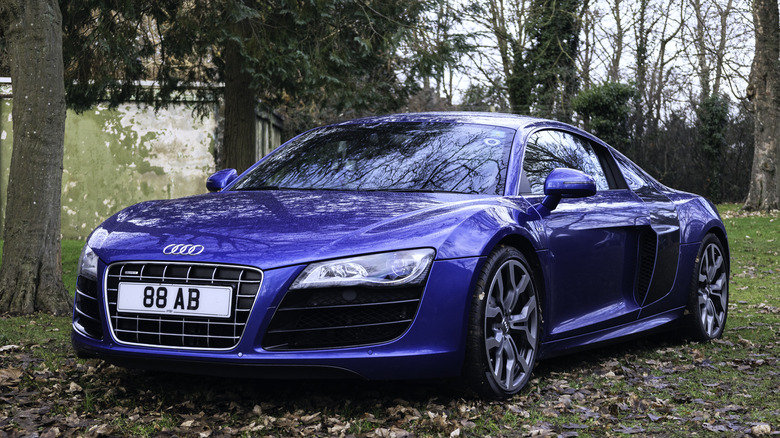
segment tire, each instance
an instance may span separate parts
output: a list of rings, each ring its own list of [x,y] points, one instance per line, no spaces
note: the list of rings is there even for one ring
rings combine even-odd
[[[721,337],[726,323],[728,308],[728,296],[729,262],[720,239],[713,234],[707,234],[702,242],[696,259],[686,313],[687,318],[685,332],[687,338],[696,341],[706,341]]]
[[[536,359],[541,329],[541,317],[536,279],[529,263],[522,253],[512,247],[500,246],[489,255],[481,272],[472,299],[466,345],[466,356],[463,377],[467,384],[481,396],[500,399],[507,398],[519,392],[529,381]]]

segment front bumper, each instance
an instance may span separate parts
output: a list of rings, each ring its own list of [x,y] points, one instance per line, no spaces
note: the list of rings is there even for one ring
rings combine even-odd
[[[475,274],[481,263],[479,258],[434,261],[425,287],[419,309],[409,329],[395,340],[374,345],[321,350],[269,351],[262,348],[262,340],[276,309],[289,285],[304,267],[298,266],[263,271],[264,279],[242,337],[234,349],[223,351],[198,350],[125,345],[116,341],[107,324],[103,293],[99,294],[100,317],[104,335],[102,340],[89,337],[74,328],[72,338],[74,349],[82,356],[97,357],[122,366],[178,371],[187,373],[264,378],[290,378],[357,377],[371,380],[433,378],[453,376],[460,374],[464,356],[464,343]]]

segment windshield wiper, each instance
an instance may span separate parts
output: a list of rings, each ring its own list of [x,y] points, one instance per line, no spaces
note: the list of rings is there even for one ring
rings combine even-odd
[[[247,187],[235,188],[232,190],[241,191],[245,191],[266,190],[283,190],[287,188],[279,186],[271,185],[262,185],[260,186],[251,186]]]
[[[378,189],[356,189],[361,191],[378,192],[397,192],[420,193],[457,193],[450,191],[444,190],[426,189],[404,188],[380,188]]]

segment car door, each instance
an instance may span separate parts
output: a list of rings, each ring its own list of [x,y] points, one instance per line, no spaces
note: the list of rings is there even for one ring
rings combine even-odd
[[[643,238],[640,242],[640,250],[644,255],[645,261],[641,262],[640,269],[645,271],[640,274],[644,283],[637,287],[637,299],[643,308],[640,317],[650,316],[669,309],[660,302],[668,294],[673,286],[679,264],[680,230],[679,220],[675,205],[662,191],[657,183],[628,159],[616,152],[614,156],[619,169],[629,187],[648,207],[649,215],[646,230],[642,233]],[[653,277],[646,278],[651,272]]]
[[[633,321],[638,317],[641,304],[635,294],[638,278],[642,234],[648,229],[649,217],[647,206],[627,185],[616,165],[614,159],[604,146],[570,132],[559,130],[541,130],[530,135],[525,147],[520,190],[527,198],[542,198],[545,177],[555,168],[564,167],[580,170],[592,176],[597,185],[597,194],[583,198],[564,198],[554,210],[542,220],[545,231],[548,259],[544,274],[546,290],[543,312],[548,341],[582,334]]]

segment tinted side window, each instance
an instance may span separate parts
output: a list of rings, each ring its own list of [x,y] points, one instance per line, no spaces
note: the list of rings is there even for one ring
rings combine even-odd
[[[619,153],[615,155],[616,161],[626,181],[631,189],[636,191],[646,186],[651,185],[650,177],[648,176],[626,157]]]
[[[570,168],[579,170],[593,177],[598,190],[609,190],[609,184],[597,156],[589,142],[578,137],[561,131],[547,130],[537,132],[531,135],[525,148],[520,188],[521,193],[543,194],[545,177],[555,168]]]

